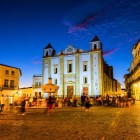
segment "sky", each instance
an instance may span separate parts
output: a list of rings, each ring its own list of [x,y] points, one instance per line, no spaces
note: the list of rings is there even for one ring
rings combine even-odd
[[[43,47],[44,49],[49,42],[58,53],[66,48],[70,44],[74,45],[76,48],[80,48],[84,50],[89,50],[90,48],[89,42],[90,42],[96,34],[98,36],[103,45],[103,56],[108,65],[113,66],[114,72],[114,78],[118,80],[121,84],[123,89],[124,85],[124,75],[128,73],[128,69],[132,61],[132,49],[133,45],[137,43],[138,39],[140,39],[140,1],[136,0],[0,0],[0,63],[3,64],[19,68],[21,69],[22,75],[20,79],[20,87],[28,87],[32,86],[33,76],[35,74],[42,74],[42,65]]]

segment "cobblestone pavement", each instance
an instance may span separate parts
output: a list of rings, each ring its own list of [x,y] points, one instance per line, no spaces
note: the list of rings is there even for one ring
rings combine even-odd
[[[140,140],[140,102],[136,102],[134,105],[129,108],[125,108],[103,107],[92,107],[90,112],[81,112],[80,107],[74,108],[67,108],[55,109],[55,114],[45,113],[36,109],[29,109],[25,115],[17,114],[0,114],[0,140]]]

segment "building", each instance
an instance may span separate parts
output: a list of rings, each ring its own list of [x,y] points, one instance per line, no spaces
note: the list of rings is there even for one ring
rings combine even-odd
[[[3,90],[15,90],[19,88],[19,81],[22,74],[20,69],[18,68],[6,65],[0,64],[0,88],[1,92]]]
[[[77,97],[81,96],[81,93],[85,93],[89,95],[90,96],[95,96],[102,95],[110,93],[113,93],[113,67],[107,65],[103,58],[102,47],[102,43],[99,39],[98,36],[94,36],[94,37],[90,42],[89,50],[85,50],[79,49],[71,45],[68,45],[65,50],[61,51],[57,55],[55,50],[50,43],[44,48],[43,53],[42,77],[42,84],[46,84],[48,80],[48,78],[52,77],[52,82],[60,87],[58,91],[58,96],[64,97],[68,97],[72,98],[73,96],[77,96]]]
[[[2,64],[0,64],[0,93],[6,95],[7,95],[12,98],[10,99],[11,101],[11,103],[14,95],[14,93],[17,92],[15,91],[19,89],[19,82],[20,78],[22,75],[21,70],[18,68]]]
[[[125,82],[125,86],[128,92],[130,90],[132,95],[138,100],[140,100],[140,38],[137,43],[133,46],[132,51],[133,58],[131,64],[130,63],[129,73],[125,75],[124,74]]]
[[[33,75],[33,83],[32,88],[33,86],[33,91],[32,96],[40,97],[44,97],[44,94],[42,90],[41,91],[42,79],[42,75],[38,75],[40,74],[36,75]]]

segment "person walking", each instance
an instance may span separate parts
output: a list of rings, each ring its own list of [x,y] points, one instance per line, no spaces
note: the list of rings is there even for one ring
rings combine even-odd
[[[48,108],[47,111],[48,112],[53,113],[54,111],[54,106],[55,102],[52,96],[49,96],[47,103]]]
[[[1,112],[5,111],[4,110],[3,111],[5,103],[5,98],[3,94],[2,95],[0,100],[1,104]]]
[[[9,112],[10,112],[10,101],[8,95],[5,97],[4,108],[5,109],[3,109],[6,114]]]
[[[83,107],[85,112],[85,101],[86,97],[84,93],[83,93],[81,97],[81,113],[83,111]]]
[[[25,115],[25,108],[26,102],[25,97],[22,97],[21,102],[21,111],[22,115]]]
[[[76,96],[74,96],[73,101],[73,107],[77,107],[77,100]]]
[[[85,112],[88,111],[90,111],[90,98],[87,94],[85,100],[85,108],[86,108]]]

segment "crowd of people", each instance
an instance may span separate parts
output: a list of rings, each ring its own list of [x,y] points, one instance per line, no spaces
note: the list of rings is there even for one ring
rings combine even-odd
[[[73,98],[64,97],[66,98],[60,100],[55,98],[55,96],[49,96],[49,97],[45,99],[45,102],[47,109],[48,112],[54,112],[54,108],[59,106],[57,105],[61,102],[62,107],[68,106],[69,107],[74,107],[81,106],[81,111],[84,112],[90,111],[90,107],[94,105],[99,106],[106,106],[123,107],[130,107],[131,104],[136,102],[134,98],[130,98],[127,96],[109,96],[108,94],[105,96],[101,96],[101,95],[93,97],[89,97],[89,95],[83,93],[80,98],[78,98],[75,96],[73,96]],[[35,97],[31,98],[27,96],[22,96],[24,97],[19,98],[17,102],[16,100],[16,103],[14,103],[17,107],[18,111],[19,111],[24,115],[27,108],[33,106],[41,106],[42,104],[42,97]],[[6,96],[2,95],[0,99],[0,112],[7,112],[9,111],[11,107],[8,96]]]

